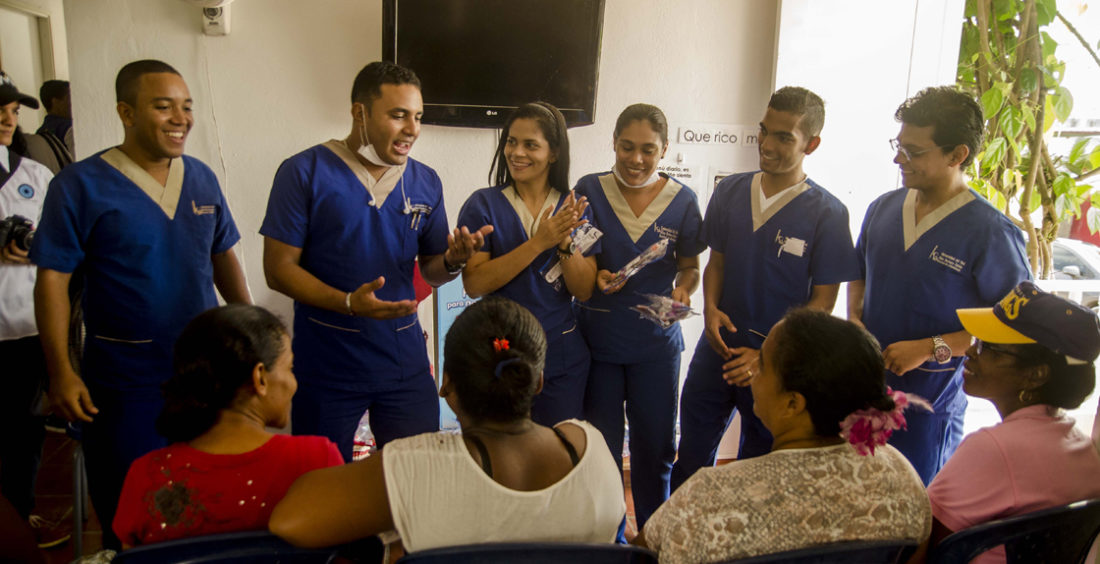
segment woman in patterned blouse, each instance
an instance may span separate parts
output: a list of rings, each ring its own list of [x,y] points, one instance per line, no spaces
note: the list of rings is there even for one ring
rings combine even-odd
[[[771,331],[763,345],[751,385],[755,412],[774,437],[773,451],[765,456],[698,471],[657,510],[635,542],[659,551],[662,562],[714,562],[844,541],[869,540],[907,540],[917,544],[929,536],[931,521],[930,505],[919,477],[903,455],[884,442],[890,433],[871,429],[889,429],[903,423],[901,411],[910,399],[885,387],[881,350],[871,335],[858,326],[820,311],[803,309],[791,311]]]

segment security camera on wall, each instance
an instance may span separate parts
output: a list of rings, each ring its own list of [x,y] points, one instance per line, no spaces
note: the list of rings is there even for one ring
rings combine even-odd
[[[183,1],[195,6],[202,8],[202,25],[203,33],[207,35],[225,35],[229,34],[230,28],[230,10],[229,5],[235,0],[183,0]]]

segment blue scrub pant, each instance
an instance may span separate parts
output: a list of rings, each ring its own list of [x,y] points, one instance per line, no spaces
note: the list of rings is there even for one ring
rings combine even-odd
[[[753,412],[751,391],[748,386],[740,387],[728,384],[722,377],[722,366],[724,362],[719,355],[712,350],[704,335],[699,341],[689,368],[680,402],[680,428],[681,434],[677,460],[672,469],[670,488],[673,492],[700,468],[714,465],[719,445],[736,409],[741,415],[741,432],[738,459],[746,459],[767,454],[771,449],[773,438]]]
[[[578,328],[574,328],[552,339],[548,338],[543,387],[541,391],[534,399],[531,411],[531,418],[540,425],[551,426],[569,419],[580,419],[583,415],[584,398],[590,363],[590,356],[587,346]]]
[[[434,379],[428,371],[404,381],[407,385],[398,389],[378,392],[349,391],[320,385],[307,379],[300,380],[298,389],[292,401],[292,434],[297,435],[324,435],[336,444],[346,462],[351,462],[354,436],[364,412],[370,410],[370,426],[378,448],[395,439],[439,430],[440,415],[438,395]]]
[[[903,453],[917,471],[926,487],[955,451],[962,440],[964,419],[967,402],[963,396],[961,409],[955,406],[950,410],[943,413],[929,413],[914,407],[908,409],[904,412],[908,429],[895,431],[887,442]]]
[[[167,444],[166,440],[155,431],[154,424],[164,404],[159,389],[139,392],[122,392],[89,385],[92,401],[100,412],[93,416],[93,422],[83,424],[83,445],[90,498],[102,525],[104,548],[120,550],[122,545],[113,532],[112,525],[124,481],[130,465],[136,459]]]
[[[35,413],[36,404],[44,393],[47,380],[44,356],[39,339],[37,335],[24,338],[0,341],[0,359],[4,364],[4,387],[0,397],[0,493],[11,502],[23,520],[28,518],[34,508],[34,490],[45,434],[45,417]]]
[[[669,497],[669,479],[676,452],[674,435],[676,415],[680,354],[652,362],[633,364],[617,364],[592,361],[585,399],[585,418],[602,433],[621,472],[624,431],[624,403],[630,431],[631,485],[638,531],[642,528],[651,515]]]

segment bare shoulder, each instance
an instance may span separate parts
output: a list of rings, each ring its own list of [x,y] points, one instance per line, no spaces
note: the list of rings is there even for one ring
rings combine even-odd
[[[587,435],[586,428],[578,420],[569,420],[558,423],[555,427],[574,448],[579,458],[583,457],[586,451],[587,443]]]

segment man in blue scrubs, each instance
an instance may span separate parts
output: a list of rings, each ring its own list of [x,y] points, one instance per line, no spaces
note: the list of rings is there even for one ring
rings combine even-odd
[[[172,373],[172,347],[178,334],[195,315],[218,304],[214,286],[228,302],[250,303],[242,268],[231,248],[240,238],[214,173],[201,162],[184,154],[184,143],[193,124],[192,100],[184,80],[174,68],[160,61],[142,60],[123,66],[116,79],[117,111],[125,131],[124,143],[66,167],[51,183],[30,258],[39,266],[35,291],[35,309],[50,377],[50,398],[55,410],[69,421],[83,421],[85,459],[92,502],[103,525],[105,548],[120,547],[110,528],[125,475],[132,460],[165,444],[153,426],[163,404],[159,387]],[[70,360],[70,313],[69,286],[77,267],[83,272],[83,309],[86,337],[79,373]]]
[[[819,146],[825,106],[819,96],[801,87],[784,87],[773,94],[759,129],[759,171],[728,176],[715,189],[704,219],[703,237],[712,250],[703,276],[705,332],[695,350],[681,396],[681,439],[670,483],[673,491],[699,468],[714,464],[719,443],[736,409],[741,415],[740,459],[758,456],[770,452],[772,436],[753,413],[750,380],[758,367],[759,347],[774,324],[792,307],[805,306],[832,311],[841,283],[858,278],[859,270],[851,240],[847,209],[840,201],[805,175],[802,160]]]
[[[957,309],[993,306],[1019,282],[1031,278],[1022,235],[1009,219],[968,186],[964,172],[981,145],[984,124],[980,106],[971,97],[950,87],[926,88],[900,106],[894,116],[902,125],[897,138],[891,141],[904,187],[881,196],[868,207],[857,244],[863,275],[849,286],[849,319],[863,323],[884,347],[888,386],[924,397],[933,404],[934,414],[911,408],[906,414],[908,430],[895,432],[889,442],[907,456],[927,485],[959,445],[967,401],[962,389],[963,356],[972,341],[954,313]]]
[[[441,183],[435,171],[407,156],[418,136],[423,108],[419,80],[412,71],[391,63],[377,62],[367,65],[354,80],[351,97],[351,134],[319,144],[287,159],[276,173],[261,233],[264,237],[264,271],[270,287],[295,299],[293,350],[299,387],[291,410],[294,434],[323,435],[334,441],[350,462],[354,432],[364,411],[370,409],[370,424],[379,447],[396,438],[439,429],[439,403],[418,318],[412,281],[417,259],[424,279],[435,287],[454,278],[492,230],[489,225],[472,234],[463,228],[449,235]]]

